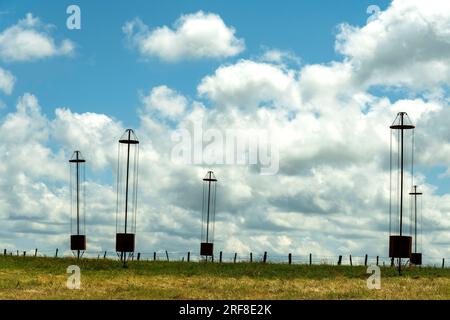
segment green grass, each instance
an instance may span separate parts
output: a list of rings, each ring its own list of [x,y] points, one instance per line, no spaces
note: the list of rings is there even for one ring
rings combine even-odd
[[[0,299],[450,299],[450,269],[424,268],[407,268],[401,277],[394,268],[381,268],[382,279],[381,290],[368,290],[366,284],[367,277],[366,268],[362,266],[295,265],[250,263],[219,263],[154,262],[140,261],[130,262],[128,268],[123,268],[120,262],[100,259],[63,259],[4,256],[0,256]],[[67,277],[66,268],[73,263],[81,268],[81,290],[70,290],[66,288]]]

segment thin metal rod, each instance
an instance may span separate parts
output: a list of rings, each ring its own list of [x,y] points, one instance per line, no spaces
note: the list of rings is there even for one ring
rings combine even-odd
[[[73,196],[73,167],[71,163],[69,166],[70,185],[70,210],[71,214],[70,225],[70,234],[73,234],[73,203],[74,205]]]
[[[403,210],[403,172],[404,162],[403,164],[404,159],[403,155],[404,133],[403,129],[404,115],[403,113],[400,114],[401,118],[401,144],[400,148],[401,156],[401,161],[400,184],[400,237],[402,236],[402,232]],[[401,274],[401,256],[399,259],[399,267],[398,265],[399,274]]]
[[[117,186],[116,205],[116,233],[120,232],[119,231],[119,194],[121,190],[120,187],[120,155],[121,145],[119,142],[117,158],[118,159],[117,164]]]
[[[414,194],[415,206],[414,204],[415,212],[415,253],[417,253],[417,186],[414,186]]]
[[[130,142],[130,136],[131,132],[129,129],[128,134],[128,139],[127,158],[127,163],[126,178],[126,182],[125,201],[125,235],[127,232],[127,224],[128,206],[128,193],[129,175],[129,165],[130,149],[130,145],[129,140]]]
[[[389,199],[389,235],[393,234],[392,233],[392,137],[393,133],[391,128],[390,141],[390,160],[389,158],[390,164],[390,184],[389,188],[390,192]]]
[[[79,218],[79,160],[79,153],[80,152],[76,151],[76,177],[77,195],[77,235],[81,234],[79,228],[80,230],[79,223],[80,225]],[[77,250],[77,258],[79,261],[80,257],[80,250]]]
[[[403,160],[404,162],[403,149],[404,136],[403,125],[403,113],[401,113],[401,126],[402,124],[401,133],[401,147],[400,145],[401,151],[400,149],[401,154],[400,167],[401,165],[400,180],[400,236],[402,236],[402,230],[403,210],[403,175],[404,165]]]
[[[82,220],[83,218],[82,227],[82,234],[86,235],[86,178],[85,165],[83,165],[82,168],[82,215],[83,213]]]
[[[207,222],[206,239],[206,243],[208,243],[209,233],[209,224],[210,206],[210,197],[211,179],[211,175],[210,173],[210,178],[208,182],[208,198],[207,215]]]
[[[79,164],[78,160],[79,160],[78,156],[78,152],[76,152],[76,161],[77,159],[76,166],[76,182],[77,194],[76,198],[77,204],[77,235],[81,234],[79,232]]]
[[[201,240],[203,243],[203,236],[205,235],[204,231],[205,215],[204,217],[205,211],[204,212],[205,207],[205,203],[204,202],[205,198],[206,186],[207,185],[203,184],[202,197],[202,217],[201,234]]]

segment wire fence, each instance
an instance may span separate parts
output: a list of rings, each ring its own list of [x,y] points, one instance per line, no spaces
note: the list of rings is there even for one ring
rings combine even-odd
[[[367,255],[361,256],[344,255],[326,256],[310,254],[299,255],[289,254],[284,255],[276,254],[271,254],[267,252],[259,253],[247,252],[249,253],[227,253],[220,251],[208,260],[221,263],[267,263],[290,264],[317,265],[336,265],[359,266],[377,265],[380,266],[391,266],[397,264],[397,259],[383,256],[371,256]],[[194,262],[204,261],[205,259],[196,252],[190,251],[174,251],[161,250],[150,252],[138,252],[130,253],[127,258],[132,261],[171,261]],[[69,250],[61,251],[57,248],[54,250],[49,249],[43,250],[34,249],[30,250],[10,250],[4,249],[2,254],[12,256],[35,257],[70,258],[76,258],[76,253]],[[86,251],[82,253],[81,258],[86,259],[99,259],[120,260],[120,253],[113,251]],[[450,261],[448,258],[426,257],[422,265],[425,266],[439,268],[448,268],[445,261]],[[402,264],[409,264],[409,259],[402,259]]]

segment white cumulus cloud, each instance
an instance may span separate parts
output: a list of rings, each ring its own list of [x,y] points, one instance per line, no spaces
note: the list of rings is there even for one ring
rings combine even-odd
[[[267,62],[271,63],[284,64],[291,63],[299,65],[301,61],[300,58],[296,56],[293,52],[289,51],[285,51],[276,49],[267,49],[263,54],[261,57],[261,60]]]
[[[219,15],[211,13],[205,13],[201,11],[196,13],[183,15],[174,23],[173,29],[166,26],[159,27],[151,30],[139,19],[128,22],[123,26],[123,30],[133,45],[136,46],[140,54],[145,57],[155,56],[165,61],[173,62],[185,59],[220,58],[234,56],[243,51],[245,47],[244,40],[235,37],[235,29],[226,25]]]
[[[146,111],[151,112],[155,111],[164,117],[175,119],[182,115],[187,107],[188,101],[184,96],[179,94],[174,90],[164,85],[155,87],[150,91],[148,95],[141,95],[141,100],[143,104]]]
[[[249,110],[253,110],[260,105],[265,103],[269,105],[275,104],[281,106],[294,108],[299,106],[300,102],[297,79],[297,74],[294,69],[285,70],[280,66],[267,63],[260,63],[249,60],[242,60],[235,64],[222,66],[215,71],[214,75],[203,78],[197,89],[200,95],[205,97],[211,100],[218,105],[232,105]]]
[[[386,10],[380,13],[378,17],[363,27],[352,26],[346,23],[341,25],[336,41],[336,50],[347,58],[355,67],[359,81],[367,85],[406,86],[417,88],[429,87],[435,84],[446,83],[450,82],[450,2],[437,0],[424,1],[418,0],[394,0]]]
[[[29,61],[41,59],[53,56],[64,55],[69,55],[74,52],[75,44],[70,40],[64,39],[58,45],[48,31],[49,26],[44,25],[38,18],[33,16],[32,13],[28,13],[24,19],[19,20],[17,24],[11,26],[0,32],[0,59],[7,61]]]
[[[16,80],[13,74],[7,70],[4,69],[0,67],[0,91],[2,91],[6,94],[11,94],[12,91]]]

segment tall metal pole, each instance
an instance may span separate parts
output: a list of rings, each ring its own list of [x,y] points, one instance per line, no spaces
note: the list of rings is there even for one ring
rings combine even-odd
[[[401,121],[401,168],[400,189],[400,238],[402,235],[402,229],[403,209],[403,154],[404,134],[403,127],[404,121],[403,116],[404,118],[404,112],[400,113]],[[399,270],[399,274],[401,274],[401,256],[399,259],[399,264],[398,268]]]
[[[126,180],[125,201],[125,213],[124,232],[126,235],[127,231],[127,226],[128,206],[128,198],[129,178],[129,166],[130,148],[131,130],[128,130],[128,134],[127,153],[127,161],[126,168],[127,166],[126,173]],[[121,255],[121,259],[124,263],[124,268],[126,264],[126,253],[122,251]]]
[[[404,141],[403,122],[403,113],[401,113],[401,160],[401,165],[400,190],[400,236],[402,236],[402,232],[403,206],[403,145]]]
[[[211,178],[211,174],[209,174],[208,189],[208,198],[207,215],[207,224],[206,237],[206,241],[208,244],[209,232],[209,223],[210,205],[210,196]]]
[[[129,175],[129,166],[130,148],[130,136],[131,132],[129,129],[128,134],[127,155],[127,162],[126,179],[126,183],[125,202],[125,235],[127,232],[127,227],[128,201],[128,193]]]
[[[79,164],[78,159],[79,161],[78,152],[77,150],[76,152],[76,177],[77,195],[77,235],[81,234],[79,232]],[[80,250],[77,250],[77,259],[79,259],[80,255]]]
[[[414,194],[415,206],[414,204],[415,210],[415,251],[417,254],[417,186],[414,186]]]
[[[79,164],[78,160],[79,160],[78,156],[78,152],[76,152],[76,184],[77,190],[76,190],[77,208],[77,235],[79,235]]]

